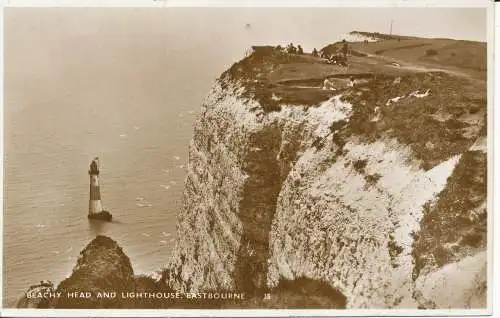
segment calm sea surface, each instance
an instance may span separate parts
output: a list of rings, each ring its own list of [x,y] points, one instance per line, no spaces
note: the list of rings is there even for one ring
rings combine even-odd
[[[4,261],[3,276],[4,306],[13,306],[28,286],[46,278],[58,283],[71,273],[80,251],[98,234],[107,235],[117,241],[131,260],[135,273],[145,273],[157,270],[167,263],[176,233],[176,219],[181,203],[189,141],[192,137],[193,125],[204,97],[215,79],[234,58],[218,57],[216,51],[202,55],[192,53],[207,44],[184,40],[181,34],[174,36],[156,28],[154,19],[145,19],[146,29],[125,28],[120,19],[111,19],[98,28],[66,30],[58,27],[56,18],[43,20],[11,19],[7,16],[5,45],[4,172],[4,228],[3,243]],[[101,159],[101,193],[104,207],[111,211],[116,221],[112,223],[92,223],[87,219],[89,186],[88,165],[95,155]]]

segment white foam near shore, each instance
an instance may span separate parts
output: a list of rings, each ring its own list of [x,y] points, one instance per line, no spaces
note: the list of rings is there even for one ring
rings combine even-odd
[[[136,199],[137,203],[136,201],[136,206],[143,207],[150,207],[153,205],[147,201],[147,200],[142,197],[137,197]]]
[[[136,203],[136,206],[143,207],[152,207],[152,204],[150,203]]]

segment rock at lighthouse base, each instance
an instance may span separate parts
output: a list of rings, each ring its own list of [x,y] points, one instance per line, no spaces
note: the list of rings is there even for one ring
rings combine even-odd
[[[110,222],[112,219],[112,214],[108,211],[103,211],[96,213],[88,214],[88,218],[98,220]]]

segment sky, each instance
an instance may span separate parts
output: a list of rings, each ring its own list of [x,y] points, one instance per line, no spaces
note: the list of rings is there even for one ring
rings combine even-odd
[[[127,59],[147,58],[162,50],[169,56],[169,69],[181,76],[195,73],[203,66],[212,78],[217,76],[234,62],[242,58],[251,45],[301,44],[306,51],[310,51],[315,47],[319,49],[342,38],[344,34],[354,30],[388,33],[392,19],[394,34],[486,41],[486,9],[482,8],[280,8],[213,8],[4,8],[5,48],[9,58],[26,54],[30,55],[30,59],[24,59],[18,65],[25,73],[30,64],[37,65],[33,69],[39,73],[40,68],[58,67],[57,60],[65,59],[75,64],[81,64],[94,57],[103,61],[91,61],[105,66],[113,57],[118,58],[117,50],[128,50]],[[11,70],[10,61],[6,59],[6,71]]]
[[[6,24],[15,21],[25,24],[57,24],[73,32],[92,32],[108,24],[118,23],[122,25],[127,24],[131,32],[145,30],[151,27],[158,28],[168,28],[174,32],[180,32],[192,40],[216,39],[270,43],[293,41],[302,43],[305,48],[327,45],[336,36],[354,30],[389,33],[390,20],[394,20],[393,27],[393,34],[424,36],[424,37],[445,37],[481,41],[486,41],[486,9],[482,8],[167,8],[50,8],[6,8]],[[250,24],[251,28],[245,28],[245,24]]]

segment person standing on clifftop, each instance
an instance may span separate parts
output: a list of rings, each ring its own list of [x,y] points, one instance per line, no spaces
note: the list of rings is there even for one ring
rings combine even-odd
[[[348,44],[344,38],[342,42],[343,43],[342,50],[344,60],[347,64],[347,58],[348,48]]]
[[[301,46],[302,45],[298,45],[297,49],[297,53],[301,55],[304,54],[303,49]]]
[[[97,161],[98,161],[98,157],[97,157],[93,159],[90,165],[89,174],[91,174],[98,175],[99,173]]]

